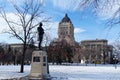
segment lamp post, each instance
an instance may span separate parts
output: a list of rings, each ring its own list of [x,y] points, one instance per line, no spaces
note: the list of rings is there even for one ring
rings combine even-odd
[[[117,69],[117,61],[118,59],[116,54],[115,54],[113,59],[115,62],[115,69]]]

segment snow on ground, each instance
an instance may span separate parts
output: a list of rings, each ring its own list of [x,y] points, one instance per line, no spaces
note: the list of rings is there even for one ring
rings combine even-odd
[[[50,74],[52,78],[52,80],[120,80],[120,64],[117,68],[116,70],[115,67],[112,65],[101,65],[93,66],[95,65],[86,66],[82,65],[76,66],[67,66],[63,65],[65,66],[61,65],[63,66],[59,65],[51,65],[49,66],[50,72]],[[19,73],[20,66],[0,66],[0,79],[16,78],[18,77],[27,76],[30,72],[30,68],[32,67],[28,66],[25,66],[25,72],[23,73]]]
[[[50,69],[51,74],[50,72],[50,74],[55,77],[57,77],[57,80],[63,80],[61,79],[66,80],[120,80],[120,68],[119,66],[116,70],[113,66],[113,65],[109,66],[51,66]],[[55,78],[54,80],[56,80]]]
[[[20,65],[18,66],[11,65],[5,66],[7,65],[3,66],[0,66],[0,79],[4,79],[17,78],[28,75],[30,71],[30,66],[25,66],[25,72],[23,73],[19,73],[20,69]]]

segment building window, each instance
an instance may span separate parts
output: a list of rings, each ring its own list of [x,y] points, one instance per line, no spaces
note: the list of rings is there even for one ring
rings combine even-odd
[[[46,66],[46,63],[43,63],[43,66]]]
[[[47,57],[43,56],[43,62],[46,62],[46,58]]]
[[[40,62],[40,57],[33,57],[33,62]]]

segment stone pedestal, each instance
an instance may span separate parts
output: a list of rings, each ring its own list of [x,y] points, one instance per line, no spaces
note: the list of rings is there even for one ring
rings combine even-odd
[[[48,73],[46,72],[48,72],[47,65],[48,67],[47,60],[47,53],[44,51],[33,51],[32,56],[31,69],[29,76],[31,79],[37,79],[41,80],[45,78],[49,78],[50,77]]]

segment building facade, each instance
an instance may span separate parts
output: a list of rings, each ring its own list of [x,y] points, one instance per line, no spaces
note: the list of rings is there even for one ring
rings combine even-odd
[[[84,49],[89,52],[85,53],[89,55],[88,58],[88,62],[93,63],[93,62],[96,63],[94,62],[99,63],[105,63],[103,64],[107,63],[111,63],[112,53],[112,48],[109,44],[108,46],[108,41],[103,39],[104,40],[100,40],[96,39],[97,40],[87,40],[81,41],[81,44],[80,44],[83,50]]]
[[[83,40],[83,41],[81,41],[81,44],[78,43],[75,41],[75,39],[74,39],[74,27],[70,19],[66,13],[65,15],[60,22],[58,26],[58,39],[55,40],[50,43],[50,50],[48,51],[49,56],[48,57],[50,58],[50,61],[55,61],[57,56],[58,57],[59,56],[59,59],[61,58],[63,60],[63,63],[64,61],[69,60],[65,57],[66,55],[65,54],[68,53],[68,54],[71,54],[72,53],[72,60],[73,62],[77,63],[77,62],[80,63],[81,62],[81,60],[83,60],[89,62],[89,63],[110,63],[111,62],[111,54],[112,54],[112,50],[109,50],[110,48],[108,47],[109,45],[108,45],[108,41],[103,39],[101,40],[96,39],[96,40]],[[49,57],[49,56],[52,56],[52,57]],[[67,51],[65,52],[65,50]],[[58,55],[56,55],[57,53]],[[64,58],[65,60],[63,60]],[[50,52],[52,52],[50,53]],[[64,48],[64,49],[63,49]],[[66,48],[66,49],[65,48]],[[55,55],[56,55],[56,56]],[[58,58],[57,59],[58,59]]]
[[[14,64],[21,64],[21,59],[23,51],[23,44],[19,44],[21,43],[17,44],[10,44],[10,48],[11,47],[13,52]],[[26,64],[30,64],[31,60],[32,53],[35,48],[35,46],[29,45],[27,45],[27,47],[25,55],[25,59],[24,63]]]
[[[64,62],[73,62],[73,57],[77,51],[78,52],[80,50],[79,47],[79,43],[76,42],[74,38],[74,27],[70,19],[66,13],[65,15],[60,22],[58,26],[58,39],[55,40],[50,43],[49,51],[50,50],[49,52],[48,50],[48,57],[50,62],[51,60],[54,64],[54,62],[58,63],[61,62],[59,63]]]
[[[71,45],[75,45],[74,34],[74,27],[70,19],[66,13],[65,16],[60,22],[58,28],[58,41],[67,40],[65,41]]]

